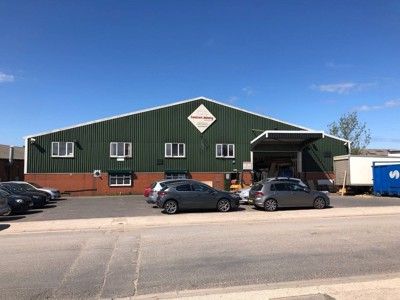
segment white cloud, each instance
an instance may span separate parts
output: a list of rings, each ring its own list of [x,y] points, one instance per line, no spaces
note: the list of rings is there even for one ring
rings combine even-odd
[[[13,82],[15,79],[16,78],[12,75],[1,72],[0,73],[0,83],[11,82]]]
[[[243,89],[242,87],[242,92],[243,92],[248,96],[252,95],[254,92],[254,90],[250,87],[244,87]]]
[[[319,85],[313,84],[311,87],[312,89],[321,91],[322,92],[334,93],[341,94],[346,94],[350,92],[357,91],[361,91],[369,87],[376,85],[376,83],[363,83],[345,82],[341,82],[343,83],[327,84],[323,84]]]
[[[391,108],[400,107],[400,99],[394,99],[396,100],[391,100],[387,101],[382,104],[378,105],[363,105],[356,108],[356,110],[361,111],[371,111],[384,109]]]

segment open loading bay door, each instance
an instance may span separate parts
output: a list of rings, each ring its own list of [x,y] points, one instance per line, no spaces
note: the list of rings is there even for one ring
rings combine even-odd
[[[301,177],[303,171],[302,162],[302,152],[305,147],[318,140],[324,138],[324,132],[306,131],[294,131],[272,130],[264,132],[251,141],[251,147],[253,162],[254,180],[257,181],[264,178],[281,176],[288,177]]]

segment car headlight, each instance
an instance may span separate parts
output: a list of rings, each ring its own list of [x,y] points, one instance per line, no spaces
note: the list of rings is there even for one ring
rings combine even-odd
[[[16,202],[21,204],[21,203],[25,202],[21,199],[17,199]]]

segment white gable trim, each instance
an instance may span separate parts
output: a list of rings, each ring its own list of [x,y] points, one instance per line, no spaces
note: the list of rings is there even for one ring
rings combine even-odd
[[[252,144],[255,142],[263,136],[265,136],[267,139],[269,133],[292,133],[296,134],[313,133],[322,134],[323,137],[323,139],[326,134],[322,131],[315,131],[309,130],[303,131],[305,130],[299,131],[300,130],[295,131],[287,130],[266,130],[251,141],[250,144]]]
[[[314,131],[314,130],[298,125],[287,122],[274,118],[264,115],[256,113],[230,105],[221,102],[205,97],[197,97],[194,98],[183,100],[169,104],[158,106],[151,108],[137,111],[104,118],[91,121],[70,126],[39,133],[30,135],[23,137],[26,139],[39,136],[66,130],[97,123],[124,117],[152,111],[169,107],[182,104],[199,100],[203,100],[217,104],[237,110],[260,117],[265,118],[278,122],[292,126],[308,131]],[[331,135],[326,134],[324,135],[335,139],[344,141],[346,143],[350,143],[350,141]]]

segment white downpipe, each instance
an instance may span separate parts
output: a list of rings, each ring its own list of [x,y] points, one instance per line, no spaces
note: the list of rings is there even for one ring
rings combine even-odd
[[[25,174],[29,173],[27,172],[28,168],[27,165],[28,167],[28,138],[25,138],[24,156],[24,174]]]

